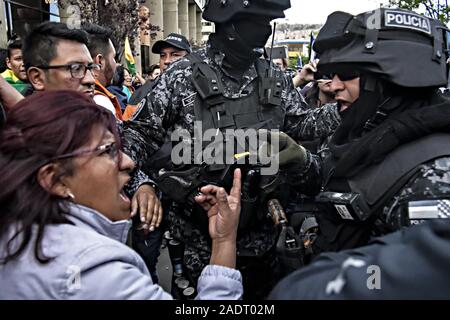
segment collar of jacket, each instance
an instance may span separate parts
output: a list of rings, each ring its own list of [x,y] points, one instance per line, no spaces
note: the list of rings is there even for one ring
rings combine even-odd
[[[85,229],[89,229],[109,238],[116,240],[122,243],[126,243],[131,224],[131,220],[122,220],[114,222],[109,219],[97,211],[81,205],[75,204],[69,204],[69,210],[68,219],[77,226]]]
[[[2,74],[1,72],[1,76],[6,79],[6,78],[10,78],[13,83],[18,83],[25,84],[25,82],[21,81],[13,72],[11,69],[6,69]]]
[[[114,106],[116,115],[116,119],[123,120],[121,107],[119,102],[116,96],[113,94],[107,89],[96,79],[95,80],[95,93],[98,94],[108,97],[111,101]]]

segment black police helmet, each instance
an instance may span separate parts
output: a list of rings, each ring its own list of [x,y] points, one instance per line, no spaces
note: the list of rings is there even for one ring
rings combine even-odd
[[[335,12],[330,15],[320,32],[314,44],[314,50],[320,54],[319,71],[326,74],[345,67],[376,74],[387,81],[403,87],[432,87],[447,86],[447,67],[446,63],[447,47],[447,30],[445,25],[438,20],[425,17],[410,11],[395,9],[377,9],[377,10],[360,14],[356,16],[342,12]]]
[[[231,20],[240,15],[256,15],[268,17],[272,19],[281,18],[285,18],[284,10],[291,8],[290,0],[207,0],[203,13],[203,18],[206,20],[217,23],[223,23]]]

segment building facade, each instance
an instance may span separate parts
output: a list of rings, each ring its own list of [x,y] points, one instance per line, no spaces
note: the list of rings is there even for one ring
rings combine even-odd
[[[159,56],[151,54],[151,45],[173,32],[182,34],[190,41],[193,46],[202,46],[210,33],[214,31],[214,26],[203,21],[201,16],[206,0],[133,0],[139,2],[139,36],[134,44],[137,49],[135,55],[138,70],[142,71],[152,64],[159,62]],[[77,12],[68,12],[62,9],[61,3],[58,7],[58,0],[0,0],[0,48],[5,49],[8,41],[14,34],[23,37],[35,26],[44,21],[61,21],[78,25],[74,18]],[[90,7],[95,8],[97,2],[93,0]],[[109,5],[114,5],[113,1],[108,1]],[[103,2],[105,0],[97,0]]]

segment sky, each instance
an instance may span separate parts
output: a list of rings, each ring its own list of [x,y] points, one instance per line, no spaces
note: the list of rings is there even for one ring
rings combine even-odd
[[[380,3],[386,4],[389,0],[291,0],[292,7],[285,11],[288,23],[315,24],[321,24],[325,23],[327,16],[335,11],[344,11],[353,14],[358,14],[367,11],[373,10],[380,7]]]

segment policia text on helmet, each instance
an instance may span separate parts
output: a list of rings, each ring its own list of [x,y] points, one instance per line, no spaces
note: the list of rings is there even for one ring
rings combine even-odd
[[[228,71],[237,76],[238,76],[258,58],[262,55],[264,47],[271,33],[270,21],[274,19],[284,17],[284,10],[290,8],[290,0],[210,0],[206,2],[203,14],[203,19],[216,23],[216,32],[211,38],[212,46],[218,49],[225,54],[224,65]]]
[[[331,73],[341,66],[347,67],[374,74],[390,83],[407,88],[418,88],[446,86],[447,78],[446,62],[448,53],[447,42],[447,27],[438,20],[428,18],[409,11],[397,9],[379,9],[354,16],[343,12],[336,12],[330,15],[326,23],[320,32],[314,44],[314,49],[321,57],[319,68],[322,73]]]

